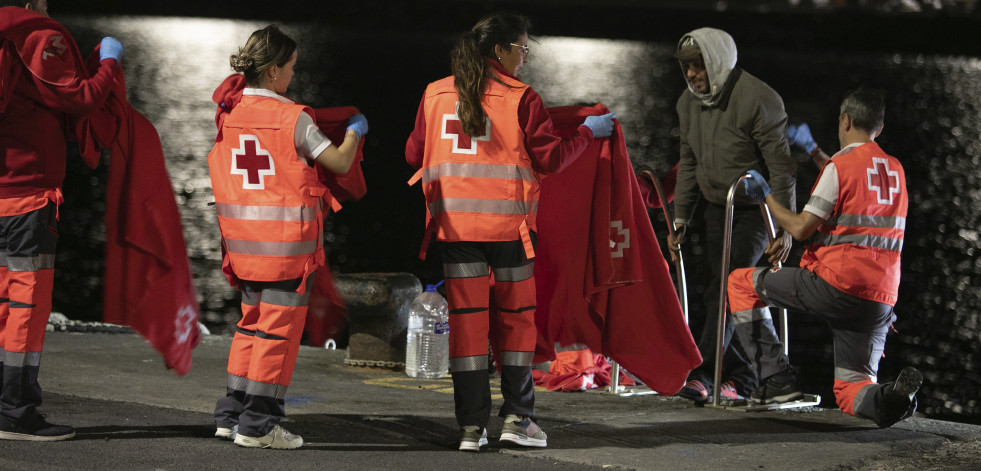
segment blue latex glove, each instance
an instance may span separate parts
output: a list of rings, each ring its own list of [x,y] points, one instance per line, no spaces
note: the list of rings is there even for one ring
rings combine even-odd
[[[788,126],[787,133],[788,141],[791,146],[798,147],[809,153],[813,151],[817,145],[816,144],[811,134],[809,127],[806,123],[803,123],[798,126],[794,125]]]
[[[592,132],[594,138],[608,137],[612,134],[614,127],[613,121],[616,117],[615,113],[612,112],[607,114],[598,116],[588,116],[582,125],[587,126]]]
[[[346,129],[349,130],[354,130],[358,135],[359,139],[365,135],[368,131],[368,122],[365,116],[360,113],[350,117],[348,122],[349,124]]]
[[[742,180],[743,189],[750,199],[755,202],[763,202],[771,192],[771,190],[768,184],[761,174],[754,170],[751,170],[747,172],[752,178],[747,178]]]
[[[106,37],[102,39],[100,49],[100,61],[109,58],[115,59],[117,63],[119,63],[124,51],[123,45],[117,40],[111,37]]]

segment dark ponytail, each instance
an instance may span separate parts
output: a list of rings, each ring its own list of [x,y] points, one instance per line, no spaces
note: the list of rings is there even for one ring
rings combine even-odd
[[[463,35],[451,52],[451,66],[459,101],[457,113],[461,121],[464,132],[472,138],[482,136],[485,132],[486,113],[482,107],[481,102],[487,79],[493,79],[493,75],[484,58],[497,59],[494,53],[494,46],[510,47],[510,43],[516,42],[520,36],[526,34],[531,26],[530,20],[524,16],[508,13],[497,13],[484,18],[475,25],[470,32]]]

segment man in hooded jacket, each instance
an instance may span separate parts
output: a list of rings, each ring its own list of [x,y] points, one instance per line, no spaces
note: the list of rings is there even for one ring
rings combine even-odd
[[[680,124],[680,157],[675,195],[676,234],[668,240],[670,250],[678,252],[699,200],[704,200],[703,222],[710,280],[704,293],[706,319],[699,343],[699,349],[705,362],[693,371],[679,395],[703,403],[708,402],[713,383],[717,328],[726,199],[730,187],[737,178],[751,169],[767,176],[775,197],[788,208],[795,208],[796,163],[791,156],[786,137],[787,117],[781,97],[763,81],[737,67],[737,49],[732,37],[724,31],[711,28],[699,28],[681,37],[675,56],[680,62],[688,87],[679,99],[676,107]],[[768,244],[767,230],[759,206],[737,194],[732,227],[730,269],[756,266]],[[724,344],[722,399],[739,401],[748,396],[758,385],[759,379],[733,336],[732,323],[727,321]],[[770,257],[769,262],[783,262],[789,253],[793,238],[784,233],[779,240],[781,247]]]

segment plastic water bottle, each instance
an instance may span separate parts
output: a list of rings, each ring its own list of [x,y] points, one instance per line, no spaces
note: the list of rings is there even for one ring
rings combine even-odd
[[[427,285],[424,292],[417,296],[410,305],[409,310],[406,358],[406,374],[411,377],[426,378],[438,378],[446,375],[449,368],[449,338],[448,305],[445,299],[436,291],[443,282],[434,285]]]

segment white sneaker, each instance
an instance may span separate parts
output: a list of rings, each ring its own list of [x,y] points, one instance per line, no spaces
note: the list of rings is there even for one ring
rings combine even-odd
[[[479,451],[480,447],[487,445],[488,441],[487,436],[487,430],[476,426],[464,426],[461,430],[461,439],[459,447],[459,451]]]
[[[547,447],[547,435],[529,418],[524,416],[520,417],[512,414],[506,416],[499,441],[504,442],[510,442],[521,446],[530,447]]]
[[[234,444],[244,447],[262,448],[283,449],[295,449],[301,447],[303,443],[302,437],[292,434],[282,427],[277,424],[270,433],[262,437],[249,437],[241,434],[237,434],[234,440]]]
[[[230,428],[224,427],[217,427],[215,434],[215,437],[224,440],[233,440],[236,438],[238,427],[238,425],[234,425],[234,426]]]

